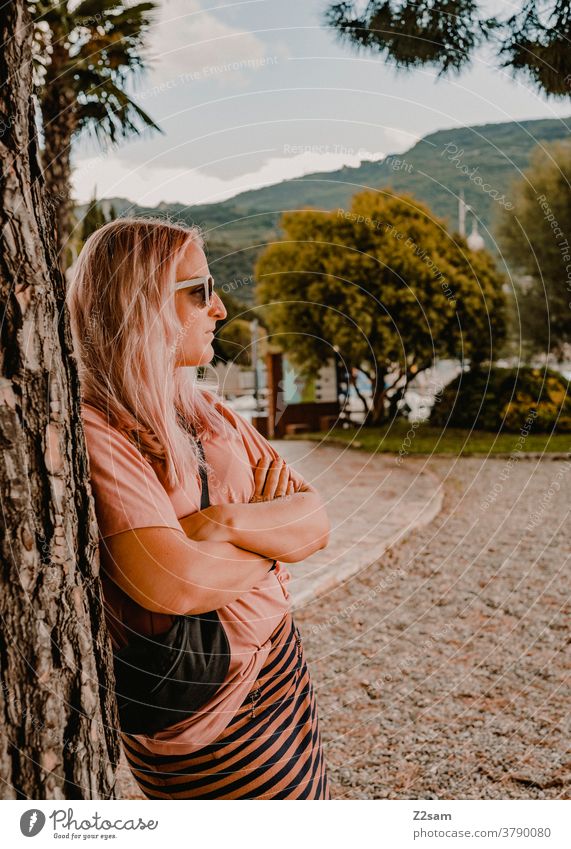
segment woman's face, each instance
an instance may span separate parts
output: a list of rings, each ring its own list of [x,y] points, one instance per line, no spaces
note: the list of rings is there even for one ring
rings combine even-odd
[[[195,366],[209,364],[214,354],[212,343],[216,322],[226,317],[227,313],[222,301],[214,291],[210,307],[201,306],[201,296],[184,287],[174,293],[175,306],[181,326],[177,334],[176,347],[175,366]],[[207,276],[210,274],[206,257],[202,248],[190,242],[176,267],[176,282]]]

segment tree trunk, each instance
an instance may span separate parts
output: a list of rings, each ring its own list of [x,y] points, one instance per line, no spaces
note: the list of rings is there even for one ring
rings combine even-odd
[[[388,418],[392,420],[395,417],[399,415],[399,409],[398,405],[401,400],[403,400],[407,390],[409,381],[408,377],[408,373],[404,372],[404,383],[397,387],[397,385],[403,377],[403,373],[401,371],[398,377],[389,388],[393,390],[389,400]]]
[[[115,768],[120,752],[110,643],[105,625],[97,557],[97,529],[89,487],[88,470],[79,406],[79,385],[65,303],[65,284],[57,263],[37,156],[31,86],[31,25],[26,0],[9,0],[0,11],[0,119],[4,122],[0,150],[3,166],[0,178],[0,282],[3,311],[0,344],[0,484],[5,534],[0,543],[2,566],[0,581],[0,718],[0,773],[2,797],[40,799],[115,798]]]
[[[386,416],[385,408],[386,390],[386,372],[377,367],[373,384],[373,395],[370,413],[365,423],[366,426],[379,426],[384,423]]]
[[[71,197],[71,156],[72,138],[77,129],[76,96],[74,91],[67,81],[65,71],[69,58],[64,31],[55,30],[52,38],[53,50],[41,96],[42,123],[44,135],[44,149],[41,155],[48,202],[53,209],[56,224],[55,233],[56,246],[62,268],[66,269],[70,265],[72,251],[68,243],[74,227],[73,205]]]

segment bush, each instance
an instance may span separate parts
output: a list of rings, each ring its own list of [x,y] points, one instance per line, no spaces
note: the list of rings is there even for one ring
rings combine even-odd
[[[507,369],[492,367],[491,369],[481,368],[462,373],[445,388],[439,401],[435,403],[430,416],[430,423],[434,425],[491,431],[519,432],[525,425],[528,417],[532,416],[532,431],[537,432],[556,431],[560,433],[571,432],[571,402],[569,381],[559,373],[552,370],[526,367]]]

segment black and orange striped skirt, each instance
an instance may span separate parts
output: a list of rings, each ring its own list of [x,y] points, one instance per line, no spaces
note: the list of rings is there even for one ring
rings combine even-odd
[[[189,754],[159,755],[151,753],[130,735],[121,734],[127,760],[136,781],[148,799],[290,799],[331,800],[329,780],[322,749],[316,702],[299,632],[289,612],[272,636],[272,648],[252,690],[225,730],[215,742]]]

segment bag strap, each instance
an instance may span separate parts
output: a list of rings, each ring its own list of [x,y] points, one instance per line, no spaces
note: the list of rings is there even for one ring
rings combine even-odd
[[[208,481],[208,477],[205,465],[201,465],[199,470],[201,482],[201,502],[200,509],[203,510],[210,506],[209,488]],[[201,441],[195,436],[199,454],[202,464],[205,464],[205,459],[204,450]]]
[[[201,441],[197,436],[194,427],[188,423],[181,415],[180,417],[181,423],[191,432],[196,442],[202,465],[199,470],[201,482],[201,502],[200,509],[203,510],[210,506],[209,487],[204,450]],[[274,571],[278,561],[274,559],[271,567],[269,571]]]
[[[201,461],[201,465],[199,471],[201,483],[201,500],[200,509],[203,510],[210,506],[210,501],[208,479],[206,468],[206,463],[204,451],[202,444],[196,433],[194,426],[184,418],[180,411],[176,411],[180,423],[184,429],[191,433],[197,445],[199,456]]]

